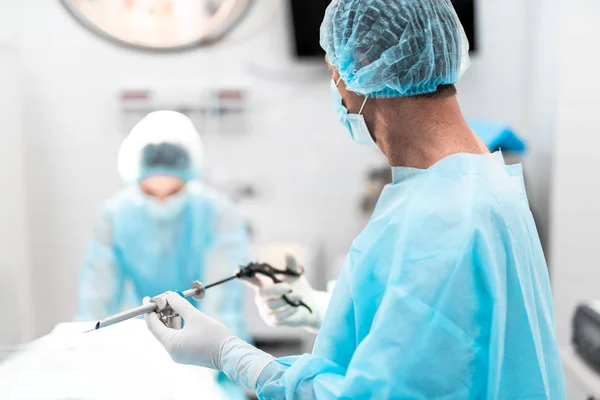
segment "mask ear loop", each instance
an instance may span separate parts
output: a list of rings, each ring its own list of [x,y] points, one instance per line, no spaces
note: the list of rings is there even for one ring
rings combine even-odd
[[[368,97],[365,96],[365,100],[364,100],[358,113],[358,115],[362,115],[363,110],[367,102],[368,98]],[[340,78],[335,83],[336,87],[338,86],[340,81],[342,80],[341,75]]]
[[[365,97],[365,98],[364,102],[363,102],[358,114],[358,115],[362,115],[363,110],[367,102],[368,98],[369,97]]]

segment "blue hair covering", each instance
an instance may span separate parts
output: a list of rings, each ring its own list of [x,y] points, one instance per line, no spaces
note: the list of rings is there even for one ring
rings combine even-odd
[[[461,24],[450,0],[333,0],[327,9],[321,28],[321,45],[327,54],[329,63],[338,70],[348,90],[369,97],[383,98],[411,96],[435,92],[440,85],[455,84],[470,64],[468,53],[469,44]]]
[[[140,181],[150,176],[157,175],[169,175],[177,177],[185,181],[193,178],[191,162],[189,155],[182,146],[168,143],[151,144],[145,146],[142,152],[142,165],[141,172],[138,179]]]

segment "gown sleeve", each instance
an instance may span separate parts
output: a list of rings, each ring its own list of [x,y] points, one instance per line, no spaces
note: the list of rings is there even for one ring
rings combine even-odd
[[[357,343],[347,343],[355,349],[346,367],[315,354],[272,361],[261,372],[257,381],[257,395],[262,399],[408,398],[415,399],[448,398],[457,399],[472,398],[485,391],[487,368],[487,349],[478,348],[478,338],[489,336],[491,307],[488,286],[488,277],[481,267],[482,262],[492,271],[496,270],[492,254],[491,264],[477,256],[485,253],[489,235],[474,228],[473,221],[451,223],[446,219],[440,229],[428,230],[428,238],[422,236],[418,230],[398,234],[395,240],[384,244],[380,251],[361,254],[361,262],[373,270],[374,279],[385,279],[381,293],[373,292],[374,282],[352,282],[349,269],[343,268],[326,319],[336,313],[336,295],[348,291],[353,304],[362,296],[377,298],[372,305],[347,311],[337,307],[344,313],[356,316],[356,329],[367,329],[368,333]],[[374,311],[374,318],[359,318]],[[386,262],[381,259],[381,255],[388,255]]]

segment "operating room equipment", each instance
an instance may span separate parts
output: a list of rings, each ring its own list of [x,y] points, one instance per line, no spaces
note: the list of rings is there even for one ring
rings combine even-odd
[[[149,1],[125,2],[119,6],[112,1],[82,0],[62,0],[61,2],[67,11],[83,26],[101,37],[119,45],[147,51],[179,51],[201,46],[210,46],[223,40],[248,14],[252,0],[208,0],[147,2]],[[140,23],[145,27],[140,29]]]
[[[321,60],[325,57],[325,53],[319,45],[319,30],[327,7],[331,2],[331,0],[315,0],[308,2],[305,0],[289,0],[290,21],[292,25],[290,32],[293,44],[294,55],[301,60]],[[452,3],[463,26],[470,45],[470,52],[472,53],[477,51],[479,47],[479,33],[477,0],[453,0]]]
[[[263,275],[268,277],[275,283],[282,283],[283,281],[276,276],[281,275],[296,277],[299,277],[303,275],[302,271],[298,272],[288,268],[283,270],[277,269],[266,263],[251,263],[239,270],[236,274],[232,276],[206,286],[205,289],[220,285],[235,279],[252,278],[258,275]],[[281,297],[287,304],[293,307],[305,307],[311,314],[313,309],[300,300],[293,301],[285,294]]]
[[[600,301],[596,301],[598,300],[578,305],[572,320],[573,331],[571,340],[574,347],[579,355],[595,368],[600,370]]]
[[[199,301],[204,298],[206,290],[236,279],[252,278],[258,275],[265,275],[276,283],[282,282],[276,275],[282,275],[298,277],[302,276],[303,272],[297,272],[287,268],[283,270],[277,269],[266,263],[251,263],[242,268],[234,275],[205,286],[200,282],[196,281],[192,282],[189,289],[177,293],[186,299],[191,298]],[[166,299],[168,293],[164,293],[152,298],[149,303],[119,313],[100,320],[96,324],[94,330],[106,327],[152,312],[156,312],[159,316],[160,320],[168,327],[178,327],[178,319],[179,315],[172,310]],[[312,314],[312,309],[301,300],[292,300],[285,294],[281,297],[286,303],[293,307],[304,307]]]
[[[120,322],[146,314],[150,312],[157,312],[160,316],[161,321],[167,326],[171,327],[175,327],[177,314],[173,312],[166,299],[166,294],[162,294],[152,298],[149,304],[143,305],[117,314],[98,321],[95,326],[94,330],[110,326]],[[204,296],[206,288],[199,281],[194,281],[188,290],[178,293],[185,298],[193,298],[200,301]]]

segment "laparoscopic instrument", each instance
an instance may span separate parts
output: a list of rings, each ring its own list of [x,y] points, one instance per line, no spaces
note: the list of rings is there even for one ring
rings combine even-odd
[[[205,295],[206,290],[236,279],[252,278],[258,275],[263,275],[268,277],[275,283],[281,283],[282,281],[278,276],[300,277],[303,272],[298,272],[286,267],[286,270],[277,269],[266,263],[251,263],[240,269],[235,275],[229,277],[205,286],[201,282],[197,281],[192,282],[189,289],[176,292],[185,298],[192,298],[196,300],[201,300]],[[180,328],[181,321],[178,314],[169,306],[167,299],[167,292],[152,298],[149,303],[133,308],[103,319],[97,322],[93,331],[119,323],[152,312],[156,312],[159,316],[160,320],[167,326],[173,328]],[[302,301],[292,301],[286,294],[281,297],[287,304],[293,307],[304,307],[312,314],[312,309]]]

